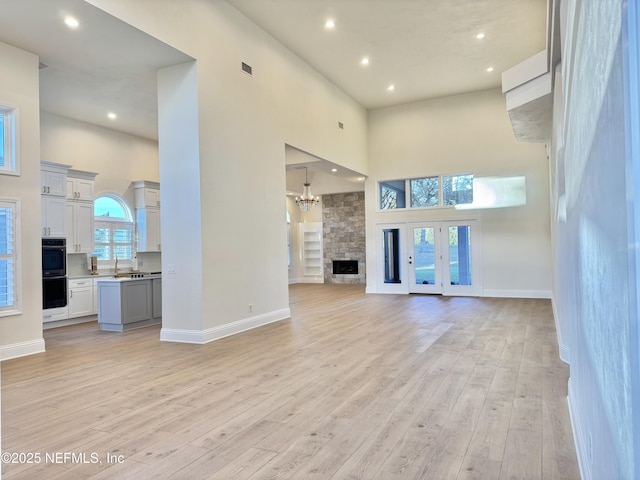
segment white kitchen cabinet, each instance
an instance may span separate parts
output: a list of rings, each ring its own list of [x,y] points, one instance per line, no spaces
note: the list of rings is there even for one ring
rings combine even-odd
[[[62,238],[66,237],[66,208],[67,202],[65,197],[52,196],[46,195],[41,195],[41,217],[42,237]]]
[[[141,252],[161,251],[161,238],[160,215],[160,210],[155,208],[143,208],[141,209],[136,209],[137,234],[138,240],[137,250]]]
[[[92,315],[94,310],[93,305],[93,278],[84,278],[82,279],[74,279],[68,281],[68,318],[74,318]]]
[[[68,306],[63,307],[53,308],[43,310],[43,323],[55,322],[68,319]]]
[[[94,213],[93,202],[77,201],[66,201],[66,225],[67,253],[86,253],[91,254],[94,250]]]
[[[66,226],[67,248],[67,253],[92,253],[94,249],[94,215],[93,192],[96,173],[69,169],[67,177],[67,187]]]
[[[161,234],[160,211],[160,190],[158,182],[142,181],[135,181],[134,188],[136,211],[137,242],[137,251],[144,252],[161,251]]]
[[[70,167],[67,165],[58,164],[47,162],[41,162],[41,193],[45,195],[59,196],[66,197],[67,173]]]
[[[145,208],[147,207],[160,208],[160,183],[143,180],[134,182],[135,204],[135,208]]]
[[[49,237],[62,238],[66,236],[66,227],[65,223],[66,215],[66,179],[69,166],[47,162],[41,162],[41,217],[42,237]]]
[[[66,195],[68,199],[73,200],[93,201],[95,178],[97,174],[92,172],[87,172],[75,170],[69,170],[67,175],[66,186]]]

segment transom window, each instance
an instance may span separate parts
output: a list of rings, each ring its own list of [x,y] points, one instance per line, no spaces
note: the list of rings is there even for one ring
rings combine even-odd
[[[18,158],[16,150],[18,143],[16,140],[17,131],[16,130],[16,119],[17,113],[16,109],[0,105],[0,173],[10,174],[14,174],[18,172]]]
[[[104,265],[114,263],[116,258],[125,265],[131,262],[134,252],[134,225],[131,212],[124,199],[114,194],[104,194],[94,200],[94,232],[95,250],[94,254],[98,259],[98,263]]]
[[[474,178],[472,174],[462,174],[458,175],[432,176],[405,180],[385,181],[379,183],[380,202],[378,207],[382,210],[401,209],[409,205],[409,208],[426,208],[469,204],[473,202],[473,192]]]

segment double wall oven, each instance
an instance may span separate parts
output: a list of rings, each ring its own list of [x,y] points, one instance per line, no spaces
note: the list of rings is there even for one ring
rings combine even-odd
[[[43,288],[43,309],[63,307],[67,305],[67,283],[66,260],[66,239],[62,238],[42,238],[42,266]]]

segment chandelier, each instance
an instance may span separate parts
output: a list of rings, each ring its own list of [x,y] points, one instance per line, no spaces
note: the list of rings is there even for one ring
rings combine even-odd
[[[304,211],[309,211],[311,207],[319,203],[319,198],[312,195],[310,189],[310,184],[307,177],[307,167],[305,167],[305,180],[303,192],[301,196],[295,199],[297,205]]]

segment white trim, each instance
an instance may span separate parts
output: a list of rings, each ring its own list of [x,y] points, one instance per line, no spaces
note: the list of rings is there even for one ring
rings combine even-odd
[[[552,294],[550,290],[516,290],[494,289],[484,289],[482,296],[486,297],[509,298],[543,299],[552,299]]]
[[[556,329],[558,345],[559,345],[559,356],[562,361],[569,365],[570,365],[570,351],[569,346],[564,343],[562,339],[562,334],[561,329],[559,325],[559,320],[555,303],[555,299],[553,294],[551,299],[552,305],[552,310]]]
[[[589,461],[588,443],[583,431],[579,427],[584,424],[579,417],[578,409],[573,400],[576,397],[573,391],[571,379],[569,377],[568,386],[568,395],[567,399],[575,447],[580,474],[580,478],[584,480],[591,480],[592,478],[591,465]]]
[[[45,352],[45,343],[43,338],[34,340],[1,346],[0,347],[0,361],[12,359]]]
[[[162,328],[160,334],[160,340],[165,341],[183,343],[205,344],[229,336],[272,323],[290,318],[290,309],[287,308],[251,317],[205,330],[190,330]]]

